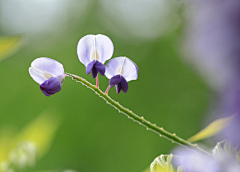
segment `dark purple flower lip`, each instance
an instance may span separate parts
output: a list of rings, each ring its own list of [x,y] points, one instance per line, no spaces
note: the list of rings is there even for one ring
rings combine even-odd
[[[61,84],[59,79],[58,78],[50,77],[50,78],[40,85],[40,88],[43,93],[47,96],[53,95],[54,94],[60,91],[61,89]]]
[[[121,90],[125,93],[127,93],[128,88],[128,84],[126,80],[123,76],[119,75],[116,75],[112,77],[109,81],[110,88],[111,87],[115,86],[114,85],[116,86],[116,90],[117,94],[119,94]]]
[[[86,68],[86,72],[87,76],[90,72],[92,73],[92,77],[95,78],[96,78],[96,77],[98,73],[99,72],[103,77],[105,73],[105,66],[103,64],[96,60],[94,60],[88,64]]]

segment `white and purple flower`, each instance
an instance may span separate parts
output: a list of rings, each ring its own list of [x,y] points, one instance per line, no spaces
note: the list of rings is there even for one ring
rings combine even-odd
[[[117,94],[120,93],[121,89],[125,94],[127,92],[128,88],[128,82],[132,80],[136,80],[138,77],[138,72],[139,70],[136,64],[128,58],[126,57],[117,57],[111,60],[110,60],[106,66],[106,70],[105,74],[108,79],[110,79],[109,82],[109,86],[106,92],[104,93],[107,93],[110,87],[116,86],[116,90]]]
[[[105,68],[104,64],[106,60],[108,60],[112,57],[114,49],[113,43],[112,42],[110,38],[104,35],[99,34],[97,35],[87,35],[80,39],[77,46],[77,54],[80,61],[80,62],[84,64],[86,68],[86,73],[87,75],[91,72],[93,78],[97,77],[98,72],[102,75],[104,76],[105,72]]]
[[[40,84],[40,88],[43,93],[47,96],[49,96],[56,93],[60,91],[61,89],[62,84],[65,78],[63,65],[57,61],[49,58],[43,57],[35,59],[31,64],[31,66],[29,69],[30,76],[34,79],[33,80]]]

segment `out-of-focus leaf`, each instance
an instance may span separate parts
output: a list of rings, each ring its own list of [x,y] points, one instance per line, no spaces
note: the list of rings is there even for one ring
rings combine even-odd
[[[22,46],[23,42],[23,36],[21,35],[13,35],[15,36],[0,37],[0,61],[8,57],[13,54]]]
[[[141,172],[150,172],[150,168],[149,167],[147,168],[143,171]]]
[[[171,163],[173,156],[172,154],[168,155],[160,155],[159,157],[155,158],[155,160],[151,163],[150,168],[150,172],[175,172],[175,171]]]
[[[219,119],[218,119],[214,121],[205,128],[199,132],[195,135],[188,139],[189,142],[194,142],[204,139],[208,138],[217,134],[220,132],[229,125],[229,124],[234,117],[234,115],[232,116],[223,118]]]
[[[62,171],[50,170],[47,170],[43,171],[35,171],[38,172],[60,172]]]
[[[35,143],[37,147],[38,152],[38,156],[41,157],[43,156],[51,145],[52,142],[54,138],[55,133],[59,126],[59,120],[58,120],[53,116],[54,114],[54,112],[50,111],[46,111],[44,112],[34,120],[27,125],[21,132],[19,132],[15,139],[15,143],[19,143],[21,141],[31,141]]]
[[[13,147],[11,146],[14,144],[12,144],[14,140],[14,136],[16,133],[14,129],[10,127],[3,127],[0,132],[0,153],[1,151],[0,156],[0,162],[4,161],[7,158],[10,151]]]
[[[55,133],[59,126],[59,119],[54,116],[56,112],[54,111],[46,111],[41,114],[35,119],[27,125],[19,132],[17,134],[16,130],[11,129],[13,128],[2,128],[0,132],[0,162],[2,162],[9,158],[9,154],[20,144],[23,142],[35,143],[33,144],[36,145],[37,149],[38,158],[41,158],[46,152],[51,145],[52,142],[54,138]]]
[[[62,171],[50,170],[46,170],[44,171],[35,171],[38,172],[78,172],[74,170],[66,170]]]

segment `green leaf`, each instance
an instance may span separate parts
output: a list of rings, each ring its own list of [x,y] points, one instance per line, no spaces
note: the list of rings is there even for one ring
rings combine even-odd
[[[0,37],[0,61],[4,59],[5,59],[11,55],[13,55],[16,51],[20,49],[20,48],[23,44],[23,36],[21,35],[13,35],[15,36]]]
[[[188,139],[189,142],[194,142],[204,139],[208,138],[215,135],[219,133],[225,128],[226,128],[234,117],[234,115],[231,115],[233,116],[218,119],[214,121],[205,128],[199,132],[195,135]]]

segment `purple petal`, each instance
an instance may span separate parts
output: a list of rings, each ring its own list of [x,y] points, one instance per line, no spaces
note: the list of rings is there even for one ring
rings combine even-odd
[[[127,82],[132,80],[136,80],[138,77],[138,70],[139,70],[136,64],[128,58],[126,57],[117,57],[111,60],[110,60],[106,66],[106,71],[105,73],[106,77],[110,79],[111,78],[116,75],[121,75],[125,78]]]
[[[109,82],[110,87],[114,87],[112,86],[116,85],[120,84],[121,80],[121,76],[120,75],[116,75],[110,79]]]
[[[37,83],[41,84],[47,80],[51,77],[62,78],[64,75],[64,69],[62,64],[55,60],[49,58],[43,57],[35,59],[31,64],[31,67],[29,68],[29,72],[31,76]]]
[[[96,60],[95,67],[102,76],[104,76],[105,72],[105,66],[101,63],[97,61]]]
[[[121,84],[119,82],[116,86],[116,93],[119,94],[121,90]]]
[[[86,73],[87,75],[91,72],[93,67],[95,63],[95,61],[93,61],[89,63],[86,68]]]
[[[126,80],[123,76],[119,75],[116,75],[110,79],[109,82],[110,87],[113,87],[114,85],[116,86],[116,90],[117,94],[119,94],[121,90],[125,93],[127,92],[128,88],[128,84]]]
[[[102,75],[104,75],[105,71],[105,66],[101,63],[95,60],[91,62],[87,65],[86,70],[86,74],[88,75],[91,71],[92,73],[92,77],[95,78],[96,78],[96,77],[98,73],[98,72]]]
[[[86,67],[91,61],[96,60],[104,64],[106,60],[110,59],[112,56],[114,48],[113,45],[112,41],[108,37],[104,35],[99,34],[97,35],[87,35],[80,39],[80,40],[77,47],[77,51],[78,57],[81,63],[83,63]]]
[[[96,65],[93,65],[92,72],[91,73],[93,78],[97,78],[96,77],[98,73],[98,71],[95,66]]]
[[[58,92],[61,90],[61,84],[59,79],[58,78],[54,78],[52,77],[50,78],[46,81],[40,85],[40,88],[43,93],[47,96],[49,96]]]
[[[221,132],[219,137],[222,139],[226,139],[230,141],[231,141],[231,143],[235,146],[239,147],[240,149],[240,137],[239,133],[240,129],[240,114],[235,114],[229,125],[224,129],[222,133]]]
[[[185,148],[176,148],[173,152],[177,157],[173,159],[173,165],[177,168],[178,166],[182,166],[183,167],[185,172],[223,172],[220,167],[217,161],[212,157],[201,154],[201,152],[196,152],[189,150]]]
[[[121,83],[121,88],[124,93],[127,93],[128,88],[128,84],[125,78],[123,77],[121,77],[121,81],[120,85]]]

